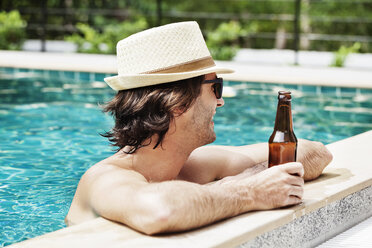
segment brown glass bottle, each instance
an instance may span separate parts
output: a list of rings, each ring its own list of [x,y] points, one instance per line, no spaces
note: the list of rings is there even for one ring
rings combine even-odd
[[[297,139],[293,131],[292,117],[291,108],[291,92],[287,91],[278,91],[278,104],[275,122],[274,130],[272,134],[269,139],[269,167],[290,162],[295,162],[297,154]]]

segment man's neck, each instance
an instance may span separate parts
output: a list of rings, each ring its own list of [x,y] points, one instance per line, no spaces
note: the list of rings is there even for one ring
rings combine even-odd
[[[145,147],[140,148],[133,156],[132,163],[132,169],[140,173],[149,181],[156,182],[175,179],[179,173],[189,156],[192,150],[180,150],[183,149],[177,145],[179,144],[171,144],[168,142],[163,142],[163,144],[158,146],[155,150],[154,148],[153,150],[154,144],[151,144]]]
[[[136,150],[134,154],[123,155],[123,150],[120,151],[118,155],[126,160],[126,168],[136,171],[141,174],[150,182],[158,182],[168,180],[172,180],[176,178],[193,150],[200,146],[189,142],[190,138],[188,134],[177,131],[177,133],[170,130],[165,136],[161,144],[160,144],[154,149],[157,142],[157,136],[153,136],[151,140],[145,141],[144,144],[150,144]]]

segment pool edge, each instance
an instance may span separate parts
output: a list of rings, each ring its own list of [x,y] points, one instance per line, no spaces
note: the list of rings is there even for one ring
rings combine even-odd
[[[84,244],[93,247],[98,247],[104,243],[108,245],[129,247],[151,245],[158,245],[171,247],[176,244],[180,247],[187,247],[192,244],[204,247],[233,247],[250,241],[263,234],[270,232],[302,217],[313,213],[325,206],[327,206],[364,189],[372,185],[372,168],[369,160],[368,147],[372,147],[372,130],[364,133],[327,145],[334,156],[332,163],[326,168],[325,173],[340,173],[340,168],[350,170],[350,176],[339,182],[334,177],[327,182],[314,180],[305,190],[305,204],[291,208],[266,211],[259,211],[245,214],[198,229],[193,231],[159,237],[147,236],[122,225],[100,218],[79,225],[66,228],[9,246],[10,247],[50,247],[51,243],[55,247],[63,247],[67,246],[78,247]],[[316,192],[326,192],[326,195],[320,195]],[[353,150],[352,154],[344,151]]]
[[[343,68],[320,67],[280,66],[251,64],[231,61],[216,61],[217,66],[221,66],[234,69],[236,73],[223,75],[224,79],[234,81],[240,81],[280,83],[306,85],[313,85],[343,87],[372,88],[372,71],[347,69]],[[89,54],[67,53],[49,53],[0,50],[0,57],[3,58],[0,62],[0,67],[40,69],[69,71],[92,72],[111,74],[117,74],[116,59],[115,55]]]

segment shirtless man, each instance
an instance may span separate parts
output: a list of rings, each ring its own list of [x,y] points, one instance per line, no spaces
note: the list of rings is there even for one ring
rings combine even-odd
[[[310,180],[319,176],[325,167],[333,157],[321,143],[301,140],[298,146],[298,162],[289,163],[267,169],[268,147],[267,143],[236,147],[222,146],[203,146],[215,140],[213,117],[216,112],[216,108],[225,105],[222,96],[222,80],[216,75],[231,72],[231,70],[215,66],[203,39],[201,32],[196,22],[184,22],[163,26],[138,33],[119,42],[117,48],[119,75],[104,79],[118,94],[106,105],[104,110],[111,113],[115,120],[115,127],[105,135],[118,148],[118,152],[88,169],[80,181],[66,219],[66,225],[77,224],[100,216],[121,223],[146,234],[189,230],[252,210],[269,209],[297,204],[302,201],[304,180]]]

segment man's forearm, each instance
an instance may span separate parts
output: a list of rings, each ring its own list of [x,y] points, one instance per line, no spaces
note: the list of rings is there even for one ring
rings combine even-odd
[[[266,161],[264,161],[246,169],[242,172],[236,175],[230,176],[228,176],[216,181],[214,181],[208,184],[223,184],[226,182],[233,180],[235,180],[247,177],[248,176],[252,176],[268,168],[268,162]]]
[[[232,184],[216,185],[203,185],[182,181],[171,181],[148,185],[153,189],[146,190],[156,190],[156,193],[162,195],[162,205],[165,209],[162,216],[155,222],[151,230],[146,232],[149,234],[187,230],[206,225],[225,218],[231,217],[250,210],[254,208],[254,203],[247,187],[242,188]]]
[[[182,181],[171,181],[148,185],[149,189],[154,190],[153,194],[160,196],[161,204],[154,204],[162,207],[162,214],[152,226],[154,228],[146,233],[150,234],[166,232],[187,230],[206,225],[222,219],[230,217],[253,210],[268,209],[301,203],[303,192],[303,166],[299,163],[289,163],[282,166],[277,166],[273,168],[266,170],[262,168],[261,172],[253,176],[243,173],[237,176],[232,176],[230,180],[213,184],[203,185]],[[151,205],[147,209],[153,209]]]
[[[302,163],[305,171],[304,178],[306,181],[311,180],[317,178],[321,174],[324,169],[332,160],[332,154],[328,150],[322,143],[318,142],[301,139],[298,140],[297,157],[297,161]],[[259,143],[259,144],[243,146],[228,148],[232,151],[237,151],[241,153],[251,157],[257,163],[254,165],[247,165],[247,172],[252,168],[252,172],[254,172],[257,165],[268,164],[268,143]]]

